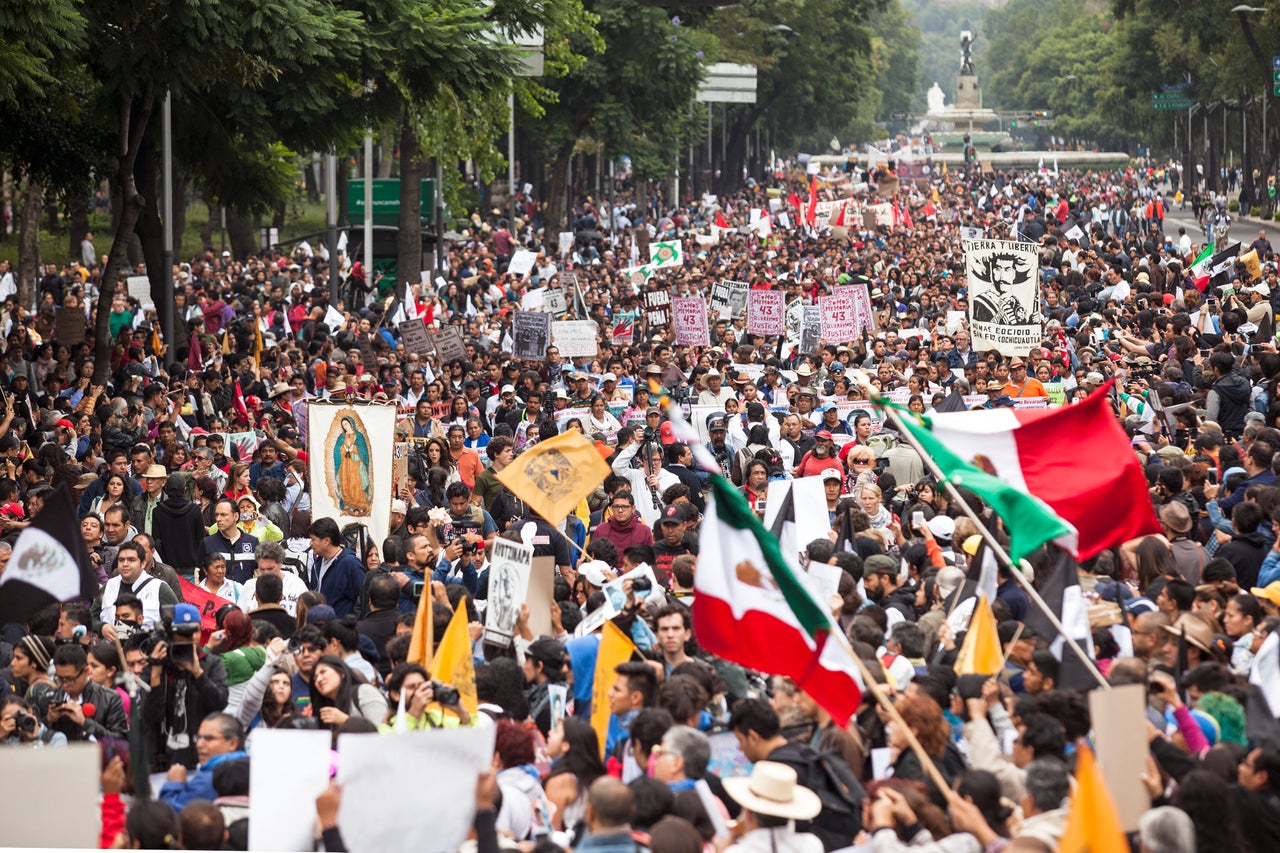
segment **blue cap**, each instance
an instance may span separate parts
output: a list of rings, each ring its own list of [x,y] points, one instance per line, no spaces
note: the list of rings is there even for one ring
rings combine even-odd
[[[174,605],[174,613],[172,621],[173,626],[194,625],[199,626],[201,623],[201,617],[199,608],[195,605],[190,603],[179,603]]]

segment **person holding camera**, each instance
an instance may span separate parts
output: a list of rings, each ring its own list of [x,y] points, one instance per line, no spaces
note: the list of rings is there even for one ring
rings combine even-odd
[[[60,731],[55,731],[39,721],[29,703],[20,696],[12,694],[4,697],[0,705],[0,746],[20,746],[34,748],[67,746],[67,736]]]
[[[161,771],[175,764],[194,767],[198,759],[196,735],[202,720],[211,713],[222,711],[227,706],[229,691],[226,670],[220,658],[199,648],[198,643],[201,621],[199,609],[193,604],[179,603],[145,641],[149,659],[149,671],[145,674],[151,689],[143,706],[143,719],[159,748],[152,753],[152,770]]]
[[[66,644],[58,647],[53,658],[58,690],[50,699],[44,720],[50,728],[62,733],[68,741],[86,741],[91,736],[100,740],[105,737],[124,738],[128,725],[125,710],[120,697],[113,689],[96,684],[90,678],[87,651],[80,644]]]

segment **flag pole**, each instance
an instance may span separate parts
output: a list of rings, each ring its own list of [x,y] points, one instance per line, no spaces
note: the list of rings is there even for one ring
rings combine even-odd
[[[893,407],[887,406],[881,409],[899,432],[922,459],[936,480],[944,485],[950,499],[958,505],[967,517],[976,524],[981,535],[998,559],[1004,563],[1032,601],[1081,661],[1102,688],[1109,690],[1110,685],[1092,660],[1083,650],[1073,636],[1068,633],[1058,617],[1022,573],[1018,565],[1003,548],[977,514],[944,474],[940,468],[915,437],[902,423],[898,413]]]

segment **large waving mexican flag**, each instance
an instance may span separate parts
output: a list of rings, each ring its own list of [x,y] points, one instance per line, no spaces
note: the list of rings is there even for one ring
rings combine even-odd
[[[722,476],[711,476],[712,491],[700,537],[700,553],[695,583],[694,624],[699,642],[708,652],[762,672],[790,677],[843,727],[860,706],[864,684],[848,648],[833,636],[840,631],[827,608],[814,597],[798,569],[784,559],[776,538],[765,528],[743,498]]]

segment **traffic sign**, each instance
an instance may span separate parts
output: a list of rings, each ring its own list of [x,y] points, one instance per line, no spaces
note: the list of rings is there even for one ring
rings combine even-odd
[[[1273,69],[1280,69],[1280,56],[1273,56]]]
[[[1277,70],[1273,70],[1273,83],[1280,84],[1280,69],[1275,69]]]
[[[373,180],[373,219],[375,224],[388,225],[398,225],[400,206],[400,180],[396,178]],[[353,222],[362,222],[364,218],[364,181],[360,179],[348,180],[348,215]],[[421,180],[421,206],[420,217],[430,221],[434,213],[434,195],[435,179],[430,178]]]
[[[1152,95],[1152,107],[1156,110],[1183,110],[1192,108],[1192,103],[1183,92],[1159,92]]]

